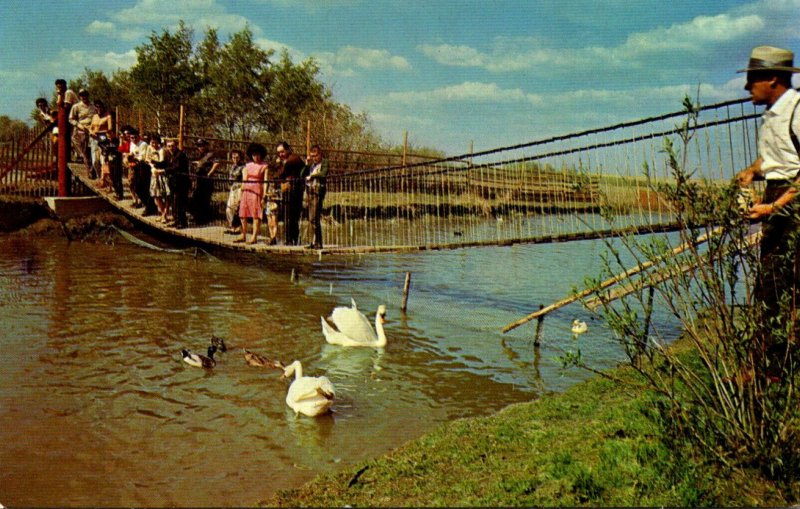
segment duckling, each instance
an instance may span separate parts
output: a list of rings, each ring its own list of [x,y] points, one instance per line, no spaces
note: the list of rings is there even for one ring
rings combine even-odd
[[[218,351],[222,352],[223,353],[227,351],[227,348],[223,338],[219,337],[215,335],[211,335],[211,345],[216,347]]]
[[[181,350],[183,361],[192,366],[196,367],[200,367],[208,369],[214,368],[216,365],[216,360],[212,357],[217,350],[217,347],[212,345],[207,349],[207,356],[190,352],[191,351],[185,349]]]
[[[251,366],[258,367],[275,367],[275,363],[272,361],[258,354],[243,348],[244,357],[247,364]]]
[[[583,321],[576,319],[572,321],[571,330],[575,339],[579,335],[588,332],[588,325]]]

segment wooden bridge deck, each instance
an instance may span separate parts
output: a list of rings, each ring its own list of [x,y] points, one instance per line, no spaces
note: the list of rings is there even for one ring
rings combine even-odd
[[[142,216],[142,208],[134,208],[132,199],[125,184],[123,200],[118,200],[112,192],[101,190],[98,181],[90,178],[83,164],[70,163],[70,171],[89,190],[106,201],[112,208],[126,216],[136,224],[159,231],[162,236],[180,242],[210,248],[220,248],[233,252],[270,255],[297,255],[348,254],[419,251],[431,249],[450,249],[464,246],[464,244],[412,246],[405,245],[385,246],[346,246],[328,245],[321,249],[308,249],[302,246],[268,245],[264,233],[265,226],[262,222],[262,231],[257,244],[246,244],[233,242],[240,236],[236,234],[225,234],[226,226],[213,224],[192,226],[191,219],[188,228],[177,229],[156,221],[158,215]]]

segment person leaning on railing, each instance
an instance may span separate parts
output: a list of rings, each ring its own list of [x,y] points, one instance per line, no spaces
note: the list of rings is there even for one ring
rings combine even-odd
[[[323,151],[319,145],[315,145],[310,148],[307,164],[307,175],[305,178],[306,190],[306,194],[308,198],[308,208],[309,236],[311,243],[306,247],[312,249],[322,249],[323,246],[322,241],[321,218],[323,203],[326,192],[326,180],[328,172],[328,161],[324,159]]]
[[[232,181],[226,205],[226,218],[228,227],[223,233],[230,234],[237,234],[241,223],[238,212],[241,196],[243,173],[245,164],[241,150],[234,150],[230,152],[231,166],[228,176],[229,181]]]
[[[800,284],[800,211],[796,197],[800,174],[800,116],[797,112],[800,96],[791,86],[792,73],[800,72],[793,64],[793,53],[788,50],[767,46],[753,48],[747,68],[738,72],[747,72],[746,90],[750,93],[753,104],[766,106],[758,140],[758,160],[737,174],[737,180],[742,187],[749,186],[754,179],[766,179],[766,188],[763,198],[752,205],[747,212],[749,219],[763,221],[760,248],[760,270],[754,293],[755,304],[761,305],[765,314],[760,320],[764,354],[757,352],[757,371],[771,378],[779,378],[788,348],[795,352],[796,301]],[[788,297],[789,309],[781,305]],[[788,331],[788,336],[783,337],[783,331]]]
[[[189,202],[191,213],[196,224],[206,224],[211,220],[212,216],[211,202],[214,184],[212,177],[216,171],[220,164],[215,155],[208,142],[201,138],[196,141],[195,145],[199,156],[198,160],[194,161],[196,179],[194,183],[194,190]]]
[[[299,224],[303,206],[302,204],[304,189],[304,173],[306,166],[302,159],[294,153],[288,142],[282,141],[276,147],[278,158],[282,169],[276,178],[284,180],[280,187],[284,206],[284,215],[283,213],[286,241],[286,245],[299,245]]]
[[[179,230],[188,227],[187,212],[188,197],[191,184],[189,173],[189,161],[187,155],[179,148],[175,139],[169,139],[166,143],[166,148],[163,162],[155,163],[158,168],[163,169],[168,185],[171,190],[171,205],[173,218],[172,222],[167,223],[168,226],[172,226]]]
[[[69,121],[73,128],[72,135],[73,148],[80,153],[87,171],[92,179],[96,179],[98,177],[92,165],[92,156],[89,144],[89,131],[92,119],[96,113],[96,109],[89,101],[89,92],[85,90],[80,90],[78,94],[79,102],[73,105],[69,114]]]

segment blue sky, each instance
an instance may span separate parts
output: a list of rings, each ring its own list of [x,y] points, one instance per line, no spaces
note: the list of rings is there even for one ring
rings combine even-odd
[[[76,78],[87,67],[111,72],[135,63],[135,49],[152,32],[175,27],[181,18],[194,29],[197,43],[209,25],[219,29],[223,43],[228,35],[248,25],[263,48],[288,49],[295,62],[313,56],[322,67],[321,79],[331,87],[337,100],[368,114],[379,133],[390,143],[401,144],[406,129],[411,144],[438,147],[450,154],[465,153],[472,142],[476,151],[678,110],[684,93],[698,94],[702,103],[745,97],[743,75],[734,72],[743,67],[753,46],[767,43],[800,52],[800,0],[657,0],[501,0],[486,2],[459,0],[398,1],[370,0],[128,0],[34,1],[0,0],[4,15],[0,18],[0,113],[26,120],[37,96],[50,97],[55,77]]]

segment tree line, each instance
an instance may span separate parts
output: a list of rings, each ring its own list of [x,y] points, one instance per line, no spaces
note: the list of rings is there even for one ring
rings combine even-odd
[[[193,29],[181,21],[174,30],[153,31],[144,43],[135,47],[136,62],[130,69],[120,69],[109,74],[86,67],[81,75],[68,81],[71,90],[87,89],[93,100],[100,99],[114,111],[126,112],[123,122],[138,126],[140,117],[145,128],[164,135],[175,135],[178,129],[180,106],[185,106],[185,132],[197,136],[268,142],[305,139],[305,126],[312,121],[314,143],[343,150],[402,152],[402,146],[388,144],[377,134],[365,113],[356,113],[348,106],[334,100],[331,89],[321,81],[319,66],[312,57],[298,63],[293,62],[287,51],[264,50],[256,44],[249,26],[233,34],[223,43],[216,28],[207,28],[200,43],[195,43]],[[20,122],[9,118],[0,128],[0,134],[20,126]],[[414,152],[437,156],[443,153],[420,146]]]
[[[164,135],[177,130],[180,106],[184,105],[186,131],[194,135],[232,139],[273,139],[303,138],[305,125],[309,119],[315,127],[315,141],[330,146],[379,148],[384,143],[372,128],[366,115],[353,112],[349,107],[333,100],[331,89],[320,80],[320,69],[312,57],[295,64],[285,49],[277,55],[274,50],[264,50],[255,43],[249,26],[231,35],[223,44],[216,29],[208,28],[200,42],[195,45],[193,29],[181,21],[175,30],[163,29],[161,33],[152,32],[145,43],[135,48],[137,61],[130,69],[116,71],[109,77],[104,72],[87,68],[81,76],[69,83],[73,90],[84,88],[90,91],[92,98],[145,116],[147,127]]]

